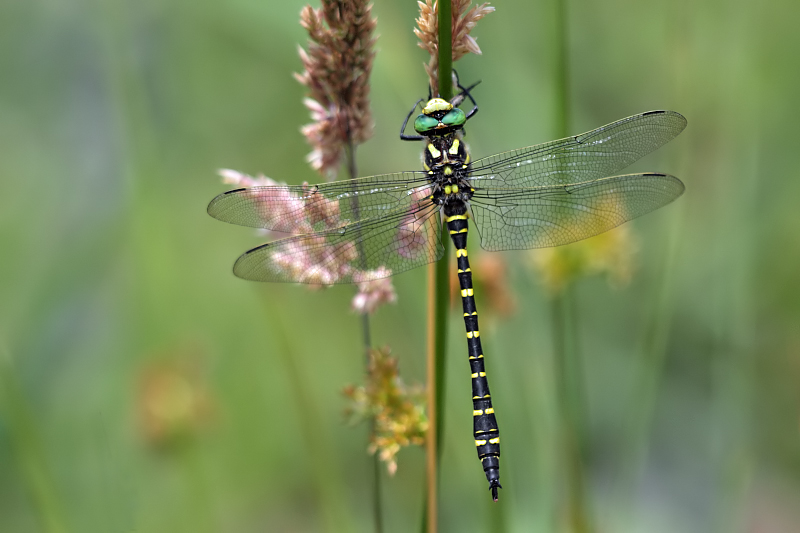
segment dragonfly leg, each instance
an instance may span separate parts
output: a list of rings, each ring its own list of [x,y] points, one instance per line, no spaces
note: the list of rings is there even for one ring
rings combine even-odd
[[[423,100],[419,99],[414,105],[409,112],[404,121],[401,128],[400,133],[400,139],[406,141],[416,141],[423,140],[425,137],[418,135],[406,135],[405,130],[407,126],[408,121],[418,106]]]

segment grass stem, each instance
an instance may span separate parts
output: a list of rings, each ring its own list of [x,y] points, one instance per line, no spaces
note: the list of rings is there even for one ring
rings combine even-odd
[[[20,386],[11,357],[6,348],[1,348],[0,353],[0,414],[5,422],[13,457],[18,468],[20,476],[35,508],[41,531],[48,533],[60,533],[69,531],[67,519],[63,502],[58,492],[50,469],[47,464],[43,442],[36,427],[36,419]]]
[[[373,486],[372,495],[373,521],[376,533],[381,533],[383,529],[382,507],[381,494],[380,459],[378,453],[372,454],[371,466]],[[362,337],[364,352],[365,371],[370,366],[370,351],[372,347],[369,314],[365,311],[361,316]],[[350,180],[358,178],[357,166],[355,156],[355,145],[351,137],[345,147],[346,163]],[[369,422],[369,433],[368,438],[372,439],[375,433],[375,421],[372,417]],[[362,259],[362,269],[366,268],[363,262],[366,255],[363,250],[363,243],[359,242],[359,255]],[[358,204],[356,200],[354,210],[356,218],[360,218],[358,214]]]
[[[564,289],[553,297],[551,310],[553,330],[555,384],[561,430],[560,430],[562,462],[566,472],[566,512],[570,530],[574,533],[584,533],[592,531],[585,480],[585,464],[587,457],[583,416],[583,374],[578,339],[579,330],[575,299],[574,288],[568,284]],[[553,27],[553,48],[555,59],[555,88],[554,92],[555,114],[555,127],[557,138],[568,137],[571,117],[569,101],[568,20],[568,5],[566,0],[557,0],[555,7],[555,19]]]
[[[583,425],[583,376],[579,350],[577,344],[577,318],[574,309],[574,297],[572,288],[568,286],[552,298],[551,306],[555,383],[558,410],[561,463],[566,473],[565,502],[566,520],[572,533],[586,533],[592,531],[589,507],[585,484],[585,468],[586,454],[584,450]]]
[[[265,323],[271,324],[279,358],[283,364],[293,395],[292,402],[296,405],[300,415],[298,419],[307,449],[306,456],[312,464],[310,469],[314,474],[325,526],[324,531],[340,532],[353,531],[354,528],[347,513],[340,488],[345,485],[340,481],[342,477],[335,466],[338,462],[331,456],[332,448],[327,444],[333,441],[325,435],[323,419],[317,409],[307,385],[308,381],[304,376],[298,362],[300,360],[287,333],[290,329],[284,313],[275,308],[267,298],[261,299],[266,317]],[[273,300],[281,300],[273,295]]]
[[[447,260],[440,260],[430,265],[428,271],[428,342],[427,351],[428,391],[428,411],[430,427],[427,443],[427,489],[425,531],[432,533],[437,532],[438,508],[438,499],[437,484],[439,461],[441,455],[442,431],[444,424],[444,418],[440,409],[445,391],[445,362],[447,343],[447,313],[449,305],[449,284],[450,268]],[[438,74],[439,94],[441,98],[448,99],[452,98],[452,25],[450,0],[441,0],[438,5],[438,34],[439,70]],[[449,242],[447,238],[442,238],[446,259],[449,249]]]

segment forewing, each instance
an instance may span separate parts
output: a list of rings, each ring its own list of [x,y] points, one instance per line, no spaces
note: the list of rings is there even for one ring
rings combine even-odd
[[[212,200],[207,209],[209,215],[222,221],[238,225],[296,234],[312,233],[341,227],[359,220],[378,217],[408,202],[415,189],[429,183],[424,172],[401,172],[313,185],[287,186],[261,186],[231,190],[221,194]]]
[[[580,135],[503,153],[477,160],[472,165],[470,180],[474,188],[505,187],[535,187],[561,185],[586,182],[606,177],[618,172],[677,136],[686,127],[686,119],[678,113],[670,111],[653,111],[629,117]]]
[[[426,198],[421,198],[406,206],[394,210],[379,217],[368,218],[349,224],[338,229],[290,237],[260,246],[245,253],[235,263],[234,272],[237,276],[249,280],[275,282],[297,282],[321,285],[361,282],[382,278],[435,261],[444,254],[441,239],[440,207]]]
[[[472,210],[483,248],[491,251],[559,246],[594,236],[670,203],[684,192],[684,184],[678,179],[667,174],[648,173],[618,176],[569,185],[522,189],[490,189],[476,191],[471,201]]]

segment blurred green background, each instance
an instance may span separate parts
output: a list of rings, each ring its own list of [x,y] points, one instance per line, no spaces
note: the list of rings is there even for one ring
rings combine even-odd
[[[235,279],[230,268],[239,253],[262,242],[253,231],[216,222],[205,214],[206,203],[225,188],[214,171],[227,167],[292,183],[319,181],[303,160],[309,149],[298,129],[309,121],[301,86],[290,76],[301,69],[296,47],[307,42],[298,20],[303,1],[3,0],[0,17],[0,532],[372,531],[367,427],[344,424],[342,387],[364,381],[359,318],[349,310],[352,286],[314,292],[292,285],[260,285]],[[583,367],[588,490],[599,531],[800,532],[800,386],[800,238],[797,97],[800,92],[800,4],[794,1],[583,1],[568,2],[571,132],[576,134],[645,110],[674,108],[689,119],[683,135],[630,169],[675,173],[688,188],[678,202],[631,224],[635,269],[630,284],[615,289],[601,276],[579,280],[574,289]],[[562,531],[562,503],[549,298],[527,252],[508,252],[506,279],[517,304],[514,313],[501,317],[477,294],[489,374],[503,435],[501,502],[492,506],[471,440],[468,373],[460,312],[451,313],[440,525],[442,531]],[[475,157],[554,139],[553,2],[503,2],[474,30],[484,56],[468,56],[457,65],[463,81],[484,80],[474,92],[481,111],[469,124],[468,139]],[[380,36],[371,85],[376,135],[357,152],[361,175],[419,168],[419,145],[397,141],[398,128],[413,101],[425,95],[424,55],[412,33],[417,3],[375,1]],[[399,300],[372,318],[374,344],[391,346],[407,383],[424,382],[425,270],[395,276]],[[416,448],[400,452],[397,475],[382,474],[386,532],[416,531],[421,519],[425,456]]]

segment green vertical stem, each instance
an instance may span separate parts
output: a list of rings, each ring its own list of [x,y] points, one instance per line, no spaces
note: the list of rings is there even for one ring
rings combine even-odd
[[[51,471],[47,464],[43,442],[36,428],[36,418],[32,412],[24,393],[20,388],[11,357],[5,348],[0,348],[0,413],[8,430],[9,442],[11,446],[13,462],[36,510],[40,531],[47,533],[61,533],[69,531],[64,505],[56,488]],[[8,476],[7,470],[4,475]]]
[[[292,399],[301,415],[297,418],[308,450],[306,455],[311,463],[311,469],[313,473],[325,523],[324,531],[337,532],[353,531],[354,527],[345,511],[346,507],[342,497],[341,476],[336,467],[336,459],[332,456],[332,449],[328,444],[332,440],[325,435],[322,417],[317,410],[309,392],[307,382],[298,363],[299,359],[287,335],[289,330],[284,313],[279,311],[265,298],[261,299],[267,324],[271,324],[278,354],[288,378],[293,395]],[[270,298],[274,302],[280,298]]]
[[[427,366],[429,370],[428,387],[433,389],[428,396],[428,410],[433,434],[429,441],[425,513],[426,518],[422,530],[431,533],[437,532],[438,506],[437,478],[442,447],[444,420],[442,406],[445,393],[445,369],[447,342],[447,314],[449,305],[450,263],[445,259],[434,263],[428,272],[429,279],[428,362]],[[438,92],[440,97],[449,100],[452,96],[452,13],[450,0],[440,0],[438,4]],[[440,237],[444,250],[443,258],[447,258],[449,250],[449,239],[441,235],[442,227],[440,224]]]
[[[551,310],[553,330],[555,386],[559,413],[562,463],[565,473],[566,520],[572,533],[584,533],[592,531],[588,497],[585,484],[586,477],[585,466],[588,454],[584,428],[583,372],[578,340],[578,322],[575,289],[569,285],[553,297]],[[568,136],[571,117],[569,102],[568,19],[568,5],[566,0],[556,0],[553,29],[554,81],[554,121],[556,137],[563,138]]]
[[[622,441],[628,449],[624,451],[625,463],[621,470],[621,481],[618,485],[620,492],[618,501],[632,503],[638,478],[647,459],[648,436],[651,428],[656,401],[660,388],[667,351],[669,333],[672,323],[674,308],[673,296],[675,283],[674,278],[678,257],[678,250],[683,229],[684,216],[677,216],[671,227],[664,258],[660,263],[656,293],[650,300],[651,310],[646,314],[647,318],[639,352],[639,370],[630,403],[631,409],[625,422]],[[633,510],[629,506],[628,513]]]
[[[449,236],[445,235],[441,240],[444,247],[444,260],[436,262],[435,315],[435,329],[437,333],[435,342],[437,379],[437,406],[442,406],[445,390],[445,362],[447,343],[447,317],[450,299],[450,278],[451,266],[447,258],[449,250]],[[439,30],[439,70],[438,74],[439,94],[441,98],[448,100],[453,96],[452,75],[452,35],[451,4],[450,0],[439,2],[438,22]],[[444,423],[443,410],[439,408],[437,419],[436,429],[437,433],[437,458],[441,458],[442,440],[442,430]]]
[[[438,59],[439,67],[438,76],[439,94],[441,98],[448,100],[453,97],[452,74],[452,17],[451,4],[450,0],[438,1]]]
[[[566,0],[556,0],[554,25],[553,30],[553,50],[555,71],[554,76],[555,85],[554,90],[555,132],[557,137],[563,138],[569,135],[570,114],[569,103],[569,75],[567,14],[568,6]]]
[[[585,459],[583,431],[583,399],[582,395],[583,375],[577,344],[577,318],[574,308],[574,290],[569,286],[552,297],[551,304],[551,319],[554,356],[554,383],[558,410],[560,450],[565,482],[565,520],[568,525],[568,531],[575,533],[585,533],[592,530],[585,484]]]
[[[380,468],[380,460],[377,453],[373,453],[371,464],[373,482],[372,501],[374,525],[376,533],[381,533],[383,529]],[[367,373],[370,363],[371,335],[369,316],[366,312],[362,314],[361,324],[365,363],[365,369]],[[348,139],[345,149],[347,167],[350,179],[358,178],[355,154],[355,146],[351,138]],[[362,262],[361,269],[367,268],[364,262],[366,255],[363,249],[363,243],[358,242],[359,256]],[[371,418],[369,424],[369,439],[373,439],[375,432],[375,419]],[[361,218],[359,214],[358,199],[354,203],[354,219],[358,220]]]

